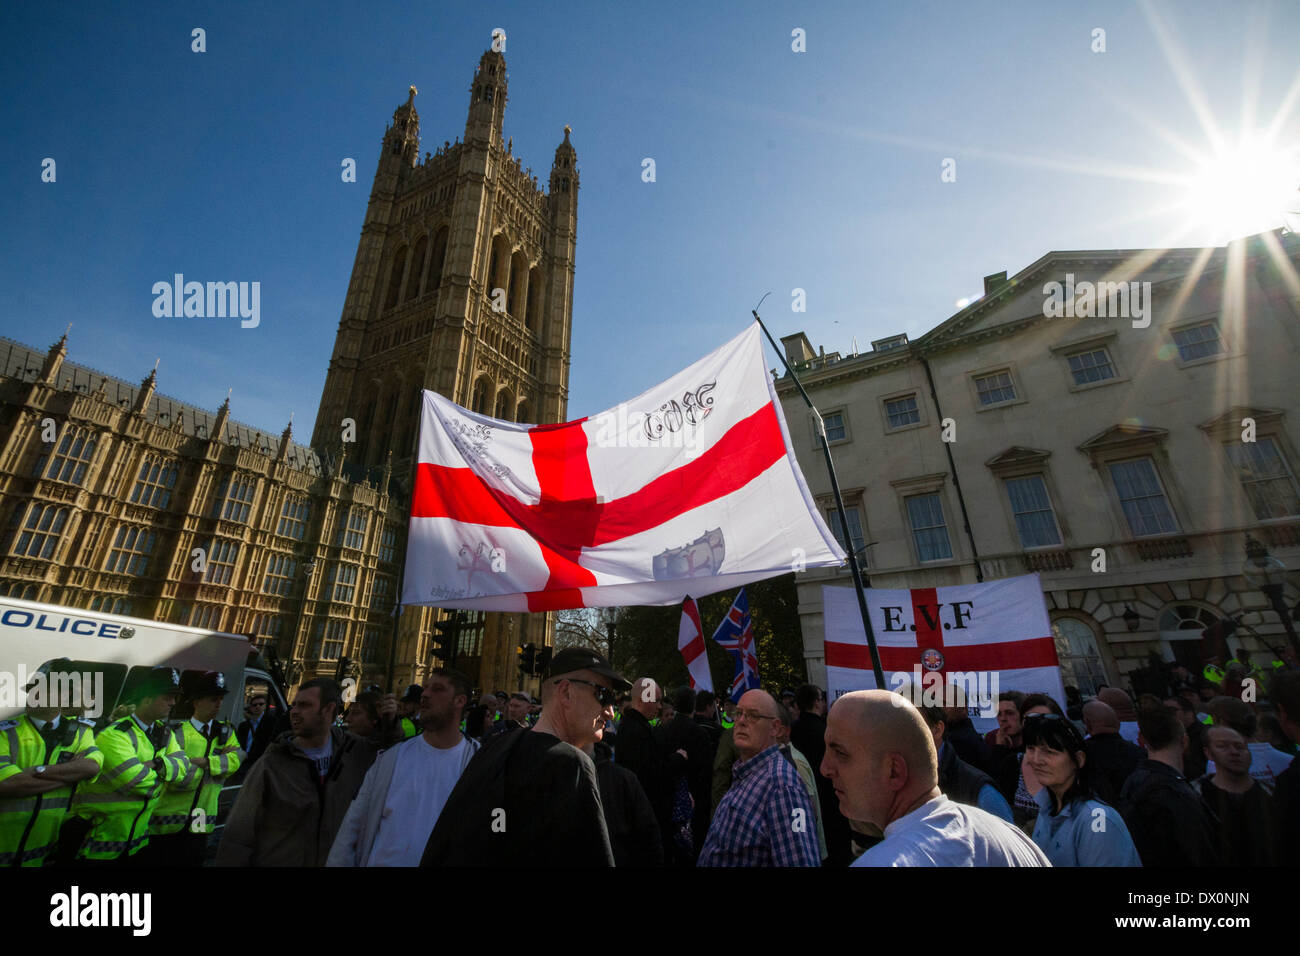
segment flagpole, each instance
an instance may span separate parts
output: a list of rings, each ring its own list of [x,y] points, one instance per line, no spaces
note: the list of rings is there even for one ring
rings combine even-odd
[[[823,420],[781,349],[754,308],[751,313],[760,326],[804,400],[814,415],[829,474],[841,528],[847,545],[846,550],[854,583],[865,633],[868,643],[877,688],[886,689],[883,670],[869,614],[864,588],[864,581],[852,543],[839,485],[827,439]]]

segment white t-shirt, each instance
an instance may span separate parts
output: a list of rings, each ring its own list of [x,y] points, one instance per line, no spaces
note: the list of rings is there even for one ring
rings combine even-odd
[[[463,736],[455,746],[446,750],[435,748],[420,735],[399,748],[390,786],[385,799],[381,822],[365,866],[418,866],[435,823],[470,757],[471,745]]]
[[[957,803],[941,796],[887,825],[882,842],[864,852],[852,865],[856,867],[922,866],[964,867],[1031,866],[1045,867],[1052,865],[1034,842],[1016,827],[978,808]]]

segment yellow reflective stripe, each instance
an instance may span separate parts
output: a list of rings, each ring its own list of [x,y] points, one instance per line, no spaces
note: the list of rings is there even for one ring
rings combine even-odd
[[[137,757],[132,757],[110,769],[101,772],[102,776],[109,779],[115,778],[121,775],[134,766],[142,766],[142,761]]]

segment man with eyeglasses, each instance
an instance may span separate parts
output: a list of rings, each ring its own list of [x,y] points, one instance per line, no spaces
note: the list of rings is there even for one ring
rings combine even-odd
[[[807,792],[794,767],[781,754],[777,745],[778,702],[765,690],[750,690],[742,696],[735,712],[734,743],[741,759],[733,765],[733,782],[716,811],[698,861],[700,867],[733,866],[820,866],[820,855],[816,833],[816,821]]]
[[[429,838],[421,866],[613,866],[614,859],[600,799],[595,766],[583,749],[595,744],[607,720],[612,718],[617,692],[631,687],[597,652],[586,648],[567,648],[555,654],[541,690],[543,712],[533,728],[491,738],[468,765],[449,798]]]

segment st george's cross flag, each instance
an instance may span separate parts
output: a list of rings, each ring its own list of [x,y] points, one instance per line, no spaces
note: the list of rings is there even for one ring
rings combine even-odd
[[[687,597],[682,606],[682,615],[679,627],[678,646],[687,668],[691,689],[696,691],[705,690],[713,692],[712,677],[702,631],[701,619],[697,603],[693,598]]]
[[[735,672],[728,696],[735,703],[747,690],[760,688],[757,653],[745,590],[742,588],[725,616],[713,635],[713,640],[723,647],[732,655],[735,665]]]
[[[797,463],[771,377],[764,364],[758,324],[664,383],[600,415],[559,424],[532,425],[496,420],[470,411],[433,392],[424,391],[402,604],[517,612],[634,605],[667,605],[800,569],[841,566],[846,557],[817,510]]]
[[[965,691],[968,710],[976,729],[987,730],[996,726],[997,694],[1001,691],[1042,692],[1065,705],[1059,661],[1039,577],[1033,574],[987,582],[947,587],[904,590],[868,589],[865,594],[888,690],[906,689],[909,694],[937,682],[932,673]],[[852,690],[872,689],[876,686],[857,597],[854,589],[828,586],[822,588],[825,632],[825,659],[830,701]]]

